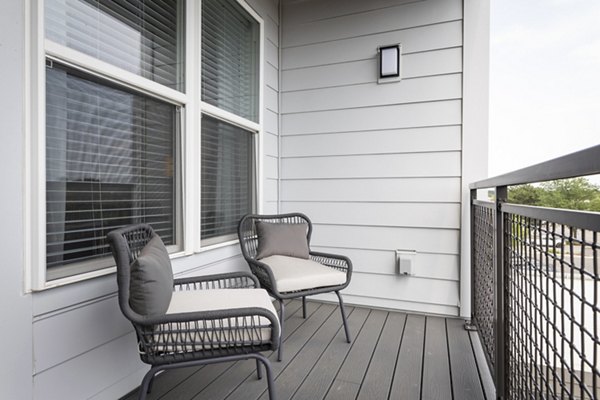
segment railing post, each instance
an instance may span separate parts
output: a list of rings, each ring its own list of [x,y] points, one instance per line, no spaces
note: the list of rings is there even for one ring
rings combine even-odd
[[[476,307],[477,307],[475,294],[476,290],[476,280],[475,278],[477,271],[475,270],[477,266],[475,260],[475,251],[476,247],[475,232],[475,223],[474,210],[475,212],[474,202],[477,198],[477,189],[470,189],[470,250],[471,248],[470,257],[470,288],[471,308],[470,319],[465,323],[464,328],[467,330],[477,331],[477,327],[475,324],[475,317]]]
[[[498,186],[496,189],[496,196],[495,205],[496,212],[495,263],[496,287],[495,286],[496,314],[496,330],[495,334],[496,338],[495,371],[496,394],[498,399],[506,399],[506,363],[505,322],[505,280],[504,267],[505,263],[504,254],[504,221],[502,209],[503,203],[507,202],[508,194],[507,186]]]

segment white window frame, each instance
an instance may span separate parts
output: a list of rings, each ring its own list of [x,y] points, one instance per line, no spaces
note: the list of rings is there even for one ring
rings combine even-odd
[[[201,101],[201,1],[185,0],[185,93],[166,87],[67,47],[45,39],[44,20],[44,0],[26,0],[25,7],[26,22],[25,51],[26,78],[25,83],[25,150],[24,196],[25,200],[24,227],[25,250],[24,255],[24,292],[39,291],[115,273],[116,267],[106,268],[49,281],[47,280],[46,253],[45,153],[46,149],[45,80],[46,57],[90,73],[179,106],[183,111],[181,128],[179,133],[181,186],[179,191],[181,210],[177,210],[181,226],[176,229],[182,233],[182,250],[170,254],[171,259],[237,244],[238,239],[202,247],[200,239],[201,207],[200,179],[201,175],[201,117],[203,113],[253,132],[256,136],[255,156],[256,196],[257,212],[262,212],[264,171],[263,163],[264,135],[264,45],[265,35],[264,20],[243,0],[236,0],[259,24],[259,47],[258,122],[251,121]]]

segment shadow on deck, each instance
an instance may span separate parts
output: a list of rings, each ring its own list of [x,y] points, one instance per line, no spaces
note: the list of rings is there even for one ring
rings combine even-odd
[[[348,320],[353,340],[351,344],[346,343],[338,309],[334,304],[307,302],[307,319],[302,319],[301,301],[292,301],[286,305],[287,320],[285,325],[284,358],[282,362],[276,362],[276,354],[268,354],[272,364],[278,399],[304,399],[308,400],[327,399],[407,399],[452,399],[457,400],[480,399],[495,399],[492,381],[487,369],[479,341],[474,333],[463,329],[463,320],[347,306]],[[171,370],[156,377],[149,399],[217,399],[240,400],[268,399],[266,379],[257,380],[254,360],[192,368]],[[137,390],[125,396],[121,400],[137,400]]]

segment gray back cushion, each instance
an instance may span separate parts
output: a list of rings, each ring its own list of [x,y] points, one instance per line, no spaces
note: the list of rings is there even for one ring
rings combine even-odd
[[[285,223],[270,223],[259,221],[256,224],[258,243],[257,254],[256,258],[259,259],[275,255],[280,255],[308,259],[309,257],[309,249],[307,237],[308,223],[291,224]]]
[[[137,259],[132,262],[131,267],[130,292],[129,301],[131,308],[140,315],[161,315],[165,314],[171,301],[173,289],[173,275],[172,268],[168,253],[160,237],[156,234],[141,251]]]

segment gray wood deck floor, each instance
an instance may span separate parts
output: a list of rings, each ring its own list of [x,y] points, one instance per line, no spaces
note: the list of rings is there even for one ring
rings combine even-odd
[[[494,399],[493,387],[483,359],[483,353],[475,335],[464,330],[462,320],[457,319],[410,314],[347,306],[348,320],[353,340],[351,344],[346,343],[338,307],[329,303],[307,302],[307,319],[302,319],[301,301],[292,301],[286,307],[286,317],[283,362],[276,362],[276,354],[270,354],[278,399],[314,400],[321,399],[408,399],[447,399],[451,400]],[[224,363],[196,368],[177,369],[165,372],[156,377],[149,399],[217,399],[240,400],[268,399],[266,379],[257,380],[254,360]],[[136,400],[138,392],[133,391],[121,400]]]

